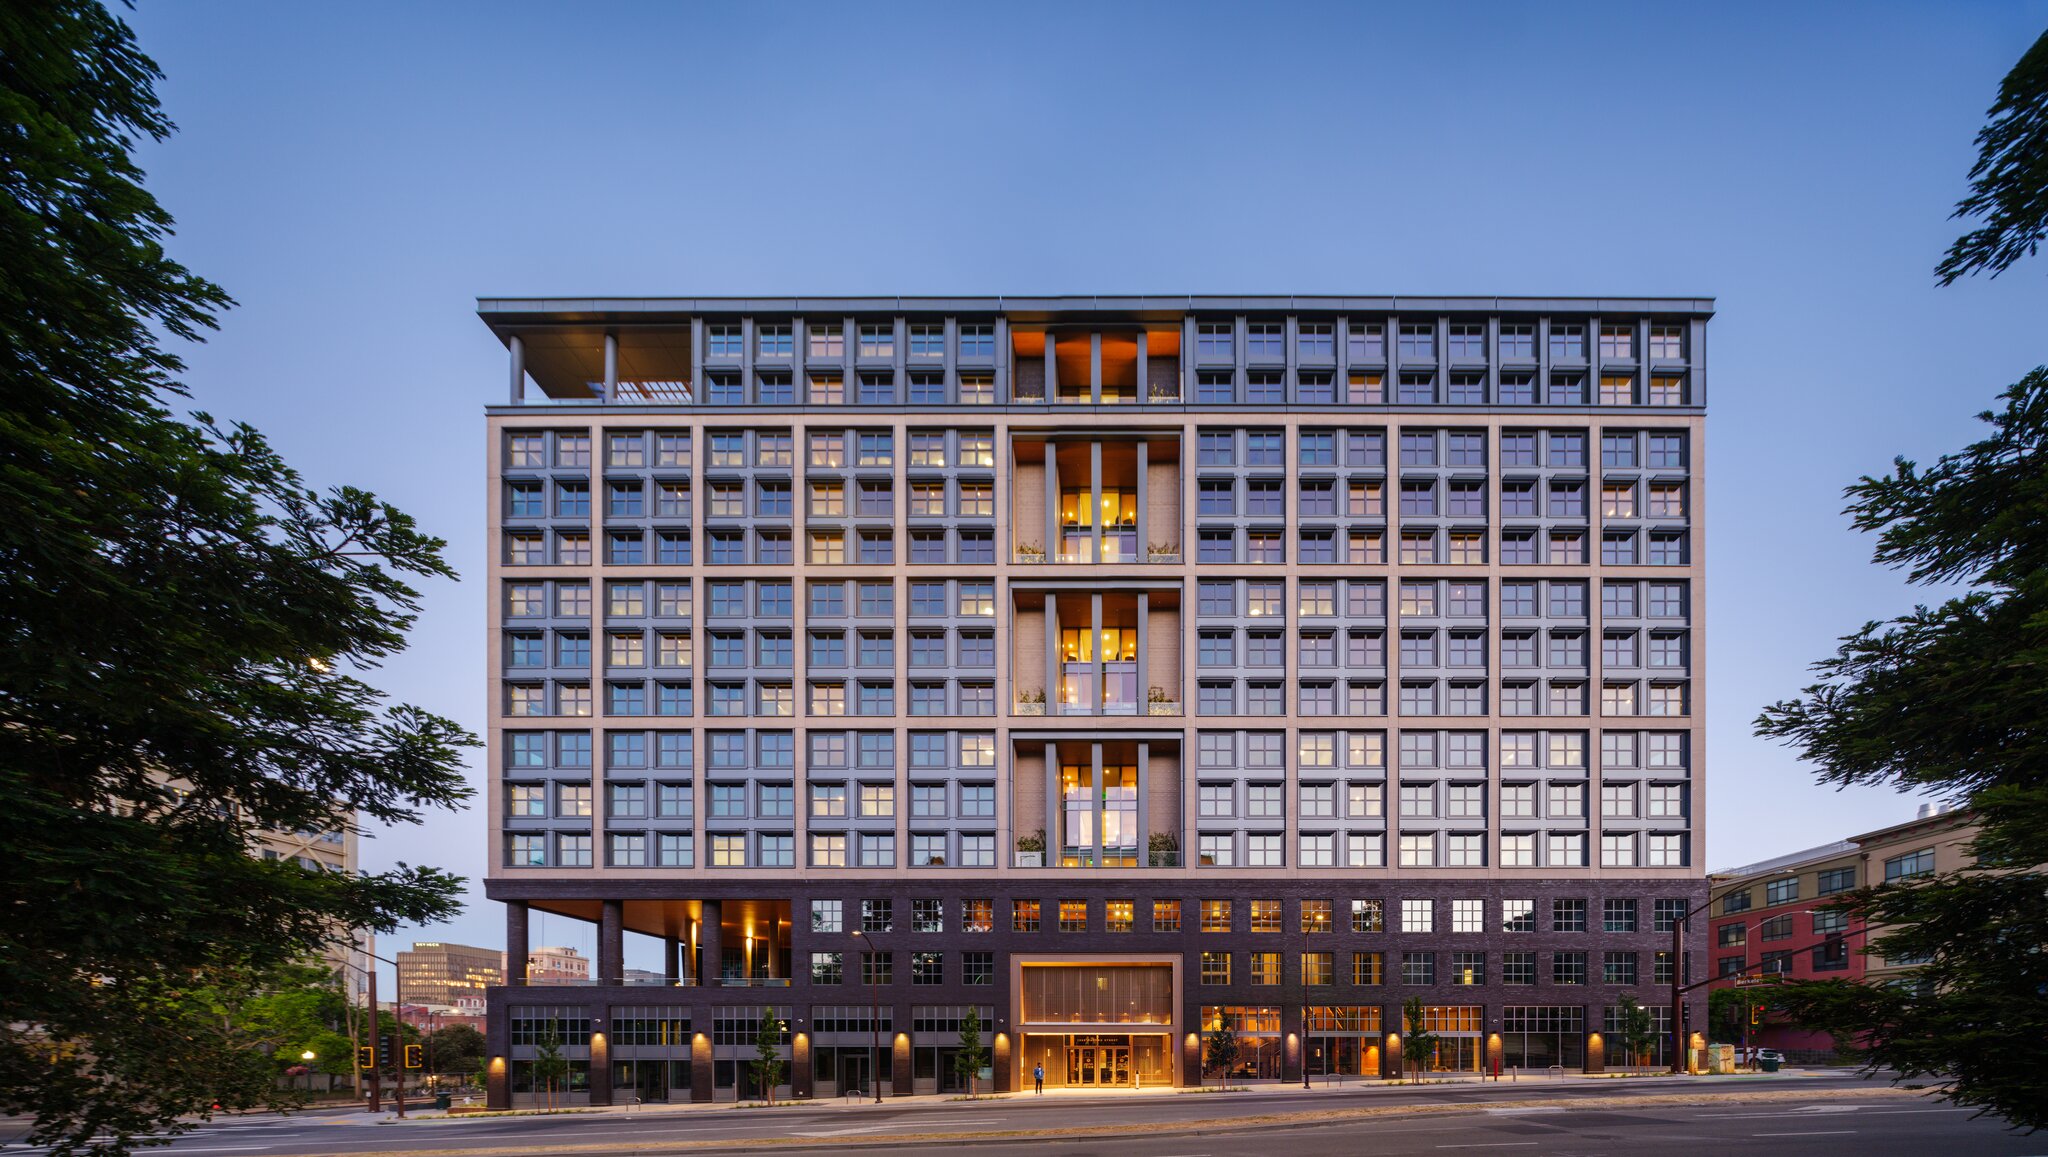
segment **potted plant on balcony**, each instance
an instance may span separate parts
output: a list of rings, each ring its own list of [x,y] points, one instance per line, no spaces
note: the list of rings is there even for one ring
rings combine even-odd
[[[1148,561],[1156,563],[1176,563],[1180,561],[1180,544],[1176,542],[1161,542],[1157,543],[1148,543]]]
[[[1015,547],[1015,553],[1017,560],[1021,563],[1029,563],[1038,564],[1046,561],[1046,551],[1042,545],[1035,543],[1018,543]]]
[[[1168,832],[1154,832],[1148,838],[1149,865],[1155,867],[1177,867],[1179,846],[1176,834]]]
[[[1042,828],[1032,833],[1018,836],[1015,841],[1017,867],[1031,867],[1042,866],[1045,847],[1045,833]]]
[[[1042,688],[1032,688],[1019,691],[1017,697],[1017,715],[1045,715],[1046,694]]]

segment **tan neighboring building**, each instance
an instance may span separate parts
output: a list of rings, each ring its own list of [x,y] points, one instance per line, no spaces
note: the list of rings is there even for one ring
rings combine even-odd
[[[1976,863],[1967,847],[1978,835],[1973,812],[1938,810],[1927,804],[1915,820],[1851,838],[1859,849],[1865,884],[1898,882],[1957,871]],[[1864,956],[1863,980],[1881,984],[1901,977],[1905,971],[1925,961],[1908,959],[1888,959],[1872,952]],[[1881,939],[1887,928],[1873,925],[1866,932],[1865,944]]]
[[[527,983],[533,985],[587,984],[591,977],[591,960],[575,948],[562,946],[544,946],[532,949],[527,956]]]
[[[447,1007],[467,1015],[482,1015],[486,987],[504,984],[504,964],[502,951],[444,942],[415,942],[412,949],[395,954],[400,993],[408,1004]]]
[[[358,872],[358,835],[352,831],[294,832],[265,831],[256,838],[254,854],[265,860],[292,860],[309,869],[351,875]],[[322,957],[327,968],[347,972],[349,993],[360,996],[366,991],[359,945],[331,947]]]

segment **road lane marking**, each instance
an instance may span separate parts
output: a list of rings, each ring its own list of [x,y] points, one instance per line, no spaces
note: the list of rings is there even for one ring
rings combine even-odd
[[[1531,1141],[1529,1142],[1473,1143],[1436,1145],[1437,1149],[1456,1149],[1506,1147],[1536,1147],[1540,1142]]]
[[[1755,1137],[1794,1137],[1828,1135],[1843,1135],[1854,1134],[1857,1130],[1830,1130],[1826,1131],[1781,1132],[1751,1134]]]

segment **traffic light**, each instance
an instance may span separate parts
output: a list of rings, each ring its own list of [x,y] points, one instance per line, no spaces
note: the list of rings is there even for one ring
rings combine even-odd
[[[358,1069],[362,1071],[374,1070],[376,1066],[376,1050],[374,1046],[365,1045],[356,1048],[356,1064]]]
[[[403,1069],[418,1069],[422,1067],[423,1053],[423,1046],[416,1044],[406,1044],[403,1048]]]
[[[1751,1005],[1750,1022],[1752,1026],[1761,1025],[1764,1014],[1764,1006],[1760,1003]]]
[[[399,1040],[395,1034],[384,1033],[379,1036],[377,1055],[383,1066],[387,1068],[400,1057]]]

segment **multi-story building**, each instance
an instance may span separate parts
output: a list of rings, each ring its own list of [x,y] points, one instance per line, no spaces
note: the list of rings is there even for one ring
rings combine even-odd
[[[592,978],[592,960],[576,948],[565,946],[544,946],[534,948],[526,954],[525,983],[537,985],[548,984],[587,984]]]
[[[264,830],[255,834],[251,853],[266,861],[291,861],[308,870],[354,875],[358,865],[358,834],[353,831],[287,831]],[[362,944],[352,936],[347,942],[330,945],[320,962],[341,978],[352,999],[367,999],[367,959],[361,955]]]
[[[482,1012],[486,990],[504,984],[505,975],[502,951],[443,942],[415,942],[411,949],[396,953],[398,992],[409,1004],[442,1005],[471,1012]]]
[[[1199,1084],[1217,1028],[1235,1030],[1241,1077],[1395,1071],[1406,998],[1419,997],[1436,1067],[1603,1065],[1619,999],[1634,996],[1669,1027],[1672,923],[1702,903],[1705,299],[1119,298],[483,300],[479,314],[510,351],[510,399],[489,409],[491,896],[508,905],[508,961],[525,960],[531,909],[597,924],[595,985],[535,992],[518,969],[491,997],[492,1099],[502,1105],[530,1089],[534,1042],[553,1032],[593,1099],[739,1096],[763,1008],[784,1025],[794,1095],[949,1089],[962,1018],[978,1012],[1000,1090],[1042,1064],[1051,1085]],[[659,941],[662,984],[625,984],[626,935]]]
[[[1780,1049],[1795,1059],[1823,1060],[1837,1048],[1833,1036],[1787,1022],[1768,1008],[1768,986],[1782,979],[1837,979],[1884,984],[1904,979],[1924,960],[1888,958],[1872,951],[1872,942],[1884,935],[1884,926],[1868,926],[1857,914],[1833,907],[1858,888],[1908,882],[1961,870],[1976,862],[1968,847],[1977,834],[1973,813],[1924,804],[1913,820],[1820,847],[1710,875],[1711,914],[1708,919],[1715,991],[1747,985],[1759,989],[1748,1008],[1751,1024],[1713,1025],[1717,1033],[1741,1037],[1752,1047]]]

